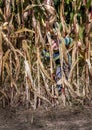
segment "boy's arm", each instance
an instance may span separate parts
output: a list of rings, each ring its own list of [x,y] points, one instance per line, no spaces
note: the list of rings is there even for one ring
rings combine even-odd
[[[66,37],[64,38],[65,42],[65,46],[69,48],[69,49],[72,48],[75,43],[71,37]]]
[[[41,52],[42,57],[46,59],[50,59],[50,54],[47,50],[46,52],[46,49],[42,50],[42,54]]]

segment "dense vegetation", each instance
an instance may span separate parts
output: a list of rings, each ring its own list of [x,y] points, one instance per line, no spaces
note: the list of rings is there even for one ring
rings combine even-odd
[[[78,102],[83,104],[85,99],[91,100],[90,78],[88,70],[88,66],[86,63],[86,59],[90,60],[91,56],[91,52],[92,22],[92,4],[91,0],[33,0],[0,0],[0,99],[5,107],[5,104],[17,105],[21,103],[35,108],[41,104],[47,102],[51,104],[59,102],[59,96],[63,104],[65,105]],[[48,33],[53,33],[55,30],[58,34],[61,39],[66,35],[71,36],[74,40],[74,44],[69,51],[71,51],[72,61],[72,65],[69,76],[68,80],[63,76],[62,80],[65,90],[65,94],[58,96],[56,88],[56,84],[53,79],[53,75],[55,68],[53,64],[53,60],[52,57],[49,64],[45,62],[41,57],[41,52],[45,45],[45,38]],[[79,41],[82,43],[82,47],[78,49],[77,44]],[[62,47],[63,53],[66,51],[64,47]],[[55,29],[55,22],[57,24],[56,31]]]

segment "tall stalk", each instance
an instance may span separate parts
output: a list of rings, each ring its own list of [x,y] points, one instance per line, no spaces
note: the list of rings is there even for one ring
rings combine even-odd
[[[39,95],[41,93],[41,89],[40,80],[40,71],[39,60],[37,60],[37,76],[38,82],[37,80],[38,88],[37,88]],[[37,46],[37,59],[39,59],[40,55],[39,48]],[[38,106],[40,106],[41,102],[40,97],[38,100]]]
[[[47,35],[50,46],[49,50],[50,54],[50,71],[51,79],[53,79],[53,56],[52,43],[50,34],[49,31]],[[52,95],[54,95],[54,89],[52,84]]]
[[[89,44],[88,35],[89,31],[88,24],[89,26],[88,21],[88,9],[86,7],[86,27],[85,31],[86,29],[85,34],[86,32],[85,40],[86,48],[85,59],[89,59],[89,54],[88,56],[89,50]],[[86,86],[85,90],[86,96],[88,96],[89,90],[89,79],[88,66],[86,64],[86,75],[85,79],[86,77],[86,82],[85,86]]]
[[[2,75],[1,77],[2,67],[2,61],[3,63],[2,59],[3,55],[2,44],[2,27],[0,27],[0,82],[2,78],[1,79]]]

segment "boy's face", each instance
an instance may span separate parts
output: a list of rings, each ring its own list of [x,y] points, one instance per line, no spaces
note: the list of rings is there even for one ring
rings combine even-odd
[[[52,47],[51,48],[56,51],[56,50],[60,49],[59,48],[58,44],[56,40],[52,40]]]
[[[51,44],[52,42],[51,47],[51,49],[54,51],[60,50],[59,49],[57,38],[51,38]],[[47,50],[49,50],[50,45],[48,41],[47,40],[46,49]]]

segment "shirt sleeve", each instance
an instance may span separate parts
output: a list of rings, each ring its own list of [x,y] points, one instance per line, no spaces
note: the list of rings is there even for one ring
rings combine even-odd
[[[50,57],[50,56],[49,52],[44,49],[44,51],[43,49],[41,55],[45,58],[49,59]]]
[[[65,40],[65,45],[68,46],[72,43],[73,39],[69,37],[67,37],[63,40]]]

